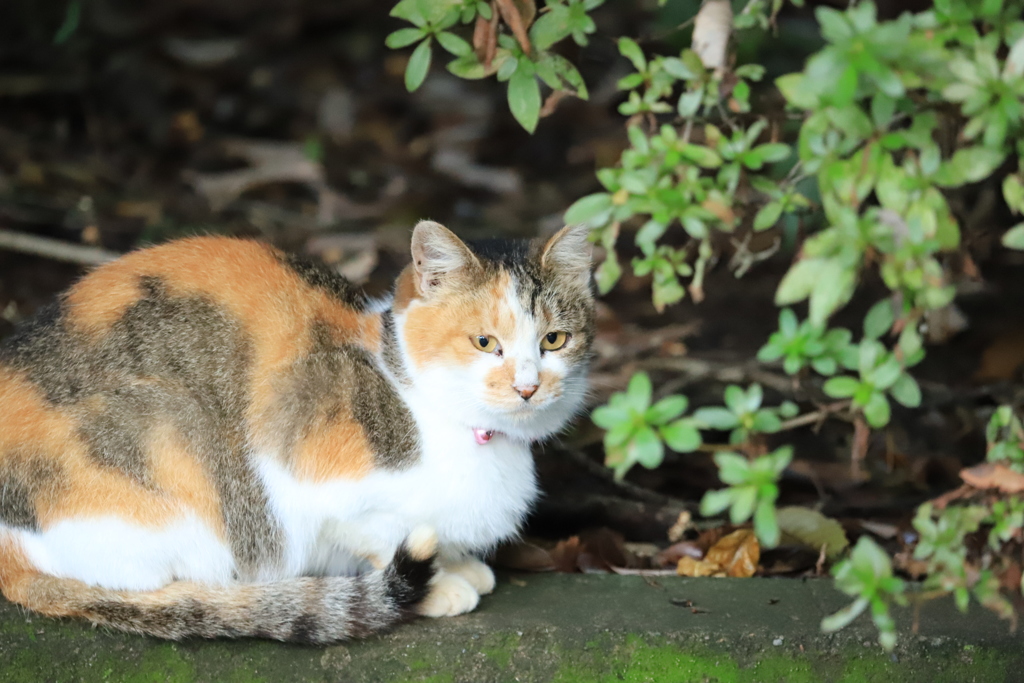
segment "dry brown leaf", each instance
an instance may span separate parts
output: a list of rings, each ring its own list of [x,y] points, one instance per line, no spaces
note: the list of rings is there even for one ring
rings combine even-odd
[[[532,53],[532,48],[527,31],[528,26],[536,12],[535,6],[532,0],[495,0],[502,19],[510,28],[517,41],[528,56]],[[531,7],[533,11],[530,13]]]
[[[1011,561],[1009,565],[1003,572],[999,574],[1000,587],[1012,594],[1020,589],[1023,572],[1020,562],[1015,561]]]
[[[705,553],[721,539],[737,529],[729,523],[724,525],[704,530],[699,535],[696,541],[697,546],[702,549]]]
[[[712,199],[708,199],[702,202],[701,206],[705,209],[713,214],[724,223],[731,224],[735,221],[736,215],[730,206],[720,201]]]
[[[1014,328],[1003,332],[992,341],[982,353],[979,366],[973,376],[974,381],[981,382],[990,382],[1011,379],[1015,377],[1024,361],[1024,329]]]
[[[582,551],[582,545],[578,536],[573,536],[557,543],[555,547],[548,551],[551,558],[554,564],[554,570],[563,573],[575,573],[578,569],[577,561],[579,556]]]
[[[929,564],[927,561],[915,559],[911,550],[904,550],[893,555],[893,563],[896,568],[915,579],[919,579],[928,573]]]
[[[1000,463],[985,463],[961,470],[960,475],[964,482],[978,489],[997,489],[1004,493],[1011,494],[1024,492],[1024,474],[1019,473]]]
[[[689,556],[685,556],[679,559],[676,572],[679,576],[702,577],[724,575],[722,571],[722,567],[717,563],[704,560],[696,560]]]
[[[638,564],[635,557],[625,547],[623,535],[606,527],[602,527],[594,529],[586,530],[579,535],[586,552],[594,556],[598,561],[604,565],[606,570],[613,566],[620,567],[636,567]]]
[[[548,551],[528,541],[519,540],[514,542],[501,545],[496,551],[493,561],[495,565],[503,568],[524,571],[550,571],[555,569],[555,563]]]
[[[757,569],[760,556],[760,547],[754,532],[750,529],[740,529],[726,536],[716,543],[707,553],[704,561],[716,563],[723,568],[727,575],[731,577],[746,578],[753,576]]]
[[[497,29],[499,13],[494,3],[492,3],[492,17],[489,21],[478,15],[474,28],[473,41],[474,50],[479,60],[484,64],[486,69],[490,69],[497,49]]]

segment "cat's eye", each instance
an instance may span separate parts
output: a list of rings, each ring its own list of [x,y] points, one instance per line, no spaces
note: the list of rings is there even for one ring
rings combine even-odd
[[[488,353],[494,352],[498,346],[496,338],[484,335],[480,335],[471,338],[473,345],[479,350]]]
[[[541,349],[548,351],[553,351],[562,348],[566,343],[569,337],[568,333],[562,332],[552,332],[545,335],[541,342]]]

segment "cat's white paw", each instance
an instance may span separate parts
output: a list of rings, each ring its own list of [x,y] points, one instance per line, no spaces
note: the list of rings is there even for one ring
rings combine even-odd
[[[445,566],[445,570],[462,577],[474,588],[479,595],[485,595],[491,593],[495,586],[495,575],[489,566],[475,558],[470,558],[458,563]]]
[[[433,581],[430,588],[430,592],[417,609],[421,615],[431,617],[453,616],[472,611],[477,605],[479,601],[479,595],[472,585],[462,576],[442,571]]]

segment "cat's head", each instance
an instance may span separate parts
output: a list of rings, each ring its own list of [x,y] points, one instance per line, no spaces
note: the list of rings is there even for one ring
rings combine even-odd
[[[590,281],[590,250],[585,226],[568,226],[545,242],[504,242],[470,247],[440,224],[424,221],[415,226],[412,242],[413,261],[398,280],[394,302],[399,340],[411,380],[420,395],[428,395],[469,428],[498,431],[518,440],[538,440],[560,430],[585,402],[587,365],[594,333],[594,301]]]

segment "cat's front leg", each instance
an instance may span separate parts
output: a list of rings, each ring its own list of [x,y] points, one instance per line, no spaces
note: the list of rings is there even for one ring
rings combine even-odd
[[[471,611],[478,605],[479,597],[493,591],[495,584],[494,574],[488,566],[474,557],[462,554],[448,555],[442,553],[439,563],[438,572],[431,584],[431,592],[418,608],[422,615],[432,617],[453,616]]]

